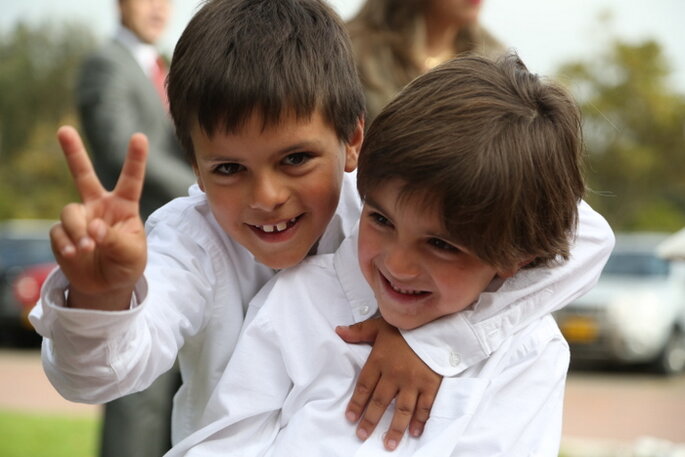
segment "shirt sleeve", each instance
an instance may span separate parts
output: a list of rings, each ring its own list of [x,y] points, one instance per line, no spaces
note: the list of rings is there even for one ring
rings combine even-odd
[[[169,227],[159,226],[159,236],[149,237],[150,255],[144,277],[136,284],[131,309],[123,311],[108,311],[67,308],[65,296],[69,282],[60,270],[54,271],[43,286],[40,300],[29,316],[38,333],[43,336],[42,355],[44,370],[53,385],[67,400],[90,403],[103,403],[146,388],[160,375],[171,368],[186,337],[198,333],[205,324],[207,304],[212,300],[213,269],[199,248]]]
[[[404,338],[417,355],[434,371],[443,376],[454,376],[486,358],[499,347],[503,340],[532,321],[561,308],[586,292],[594,286],[614,246],[614,235],[606,220],[583,201],[579,206],[579,224],[569,260],[558,266],[522,270],[502,283],[496,291],[482,293],[477,302],[468,309],[456,314],[450,315],[413,330],[402,331]]]

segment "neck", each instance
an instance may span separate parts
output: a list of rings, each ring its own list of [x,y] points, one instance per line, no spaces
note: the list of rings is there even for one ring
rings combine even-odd
[[[425,19],[425,46],[423,50],[423,59],[426,70],[449,59],[455,54],[454,43],[459,32],[459,26],[434,15],[426,14]]]
[[[425,51],[428,56],[442,54],[454,51],[453,46],[460,29],[459,25],[429,12],[425,14],[425,26],[426,34],[425,41],[426,47]]]

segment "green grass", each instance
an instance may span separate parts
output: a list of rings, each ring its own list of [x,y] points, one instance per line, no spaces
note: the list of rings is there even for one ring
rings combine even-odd
[[[26,413],[0,411],[0,457],[96,457],[97,453],[100,420],[96,418],[88,418],[54,415],[41,415]]]
[[[81,418],[55,415],[49,416],[23,413],[0,411],[0,457],[97,457],[100,419],[92,418]],[[563,451],[559,457],[564,456]]]

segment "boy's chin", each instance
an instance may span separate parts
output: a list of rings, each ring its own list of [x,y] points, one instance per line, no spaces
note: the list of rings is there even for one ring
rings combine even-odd
[[[296,259],[270,259],[263,261],[259,261],[268,267],[277,270],[281,270],[289,268],[298,265],[305,257],[300,257]]]

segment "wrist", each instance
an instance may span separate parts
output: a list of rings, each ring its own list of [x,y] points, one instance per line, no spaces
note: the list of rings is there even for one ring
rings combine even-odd
[[[66,308],[111,311],[121,311],[130,309],[134,286],[115,289],[100,293],[86,293],[69,287],[66,291]]]

